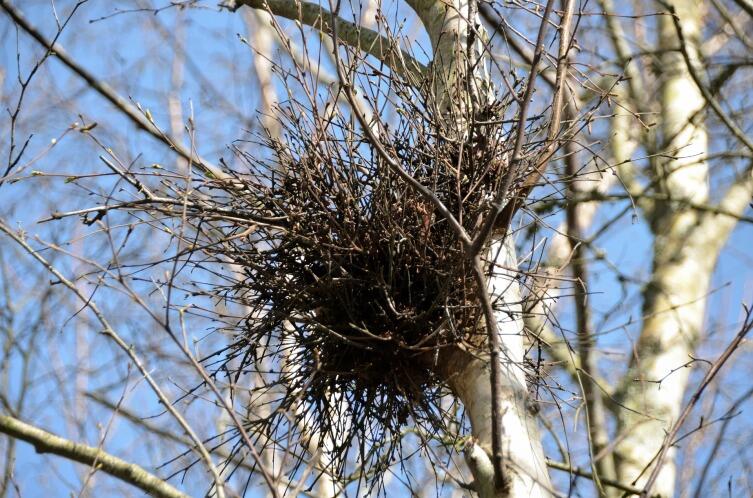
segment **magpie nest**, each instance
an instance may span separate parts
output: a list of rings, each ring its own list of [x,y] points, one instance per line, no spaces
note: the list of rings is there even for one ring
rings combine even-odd
[[[290,106],[282,111],[282,139],[261,138],[250,147],[235,147],[246,169],[233,173],[234,180],[210,181],[203,186],[204,193],[250,222],[223,227],[224,239],[209,250],[234,264],[241,276],[220,290],[225,298],[240,302],[248,311],[231,346],[206,359],[218,375],[226,375],[238,383],[244,374],[257,373],[251,389],[255,399],[264,398],[271,408],[250,414],[247,424],[261,443],[287,445],[286,441],[298,441],[301,458],[307,445],[314,444],[328,448],[326,465],[342,478],[346,459],[356,451],[364,473],[377,476],[386,469],[400,444],[401,428],[410,420],[428,434],[443,433],[447,419],[437,400],[446,392],[434,369],[440,350],[484,334],[475,284],[455,233],[430,202],[399,177],[380,156],[374,144],[356,131],[350,119],[336,115],[326,119]],[[381,129],[378,139],[400,167],[433,192],[470,234],[475,231],[503,177],[510,138],[501,118],[505,104],[499,103],[481,110],[463,140],[450,139],[421,106],[402,113],[396,130]],[[272,152],[262,160],[259,150]]]

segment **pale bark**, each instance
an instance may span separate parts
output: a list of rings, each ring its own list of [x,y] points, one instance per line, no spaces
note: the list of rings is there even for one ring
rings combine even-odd
[[[455,350],[439,370],[463,404],[471,422],[472,438],[466,448],[466,459],[474,476],[476,489],[482,498],[509,497],[541,498],[550,496],[552,490],[537,424],[529,399],[524,362],[525,349],[520,288],[512,269],[518,268],[513,240],[502,235],[494,238],[487,252],[489,269],[488,291],[495,310],[496,323],[502,346],[502,399],[498,400],[501,421],[504,486],[497,486],[492,456],[493,411],[491,369],[489,347],[486,341],[472,351]],[[420,18],[430,37],[434,54],[431,73],[436,106],[445,118],[448,134],[463,139],[467,134],[466,118],[475,107],[489,102],[492,96],[492,88],[483,57],[483,44],[487,37],[479,18],[476,3],[472,0],[407,0]]]
[[[373,29],[378,28],[377,16],[380,15],[381,2],[378,0],[366,0],[362,5],[360,17],[360,25]]]
[[[256,9],[265,10],[276,16],[287,18],[313,27],[329,35],[333,21],[336,26],[338,37],[340,41],[364,52],[386,63],[396,73],[410,79],[415,79],[426,69],[406,52],[399,49],[395,41],[381,35],[373,30],[363,27],[337,16],[319,4],[305,1],[297,2],[289,0],[229,0],[222,4],[228,8],[235,10],[244,5]]]
[[[625,437],[617,448],[619,476],[625,482],[643,486],[650,472],[645,470],[653,456],[660,450],[666,432],[677,418],[681,408],[690,370],[682,366],[687,364],[701,336],[711,276],[718,254],[718,247],[707,244],[705,236],[696,230],[701,217],[698,212],[669,202],[657,202],[650,219],[654,237],[653,277],[644,292],[644,319],[642,329],[623,388],[623,401],[630,410],[621,410],[617,427]],[[659,164],[659,188],[672,198],[701,204],[708,201],[707,133],[703,124],[690,119],[706,105],[701,93],[690,76],[681,54],[676,51],[678,40],[672,20],[666,15],[660,19],[660,49],[665,51],[662,60],[665,76],[660,96],[661,106],[661,129],[666,143],[665,152],[674,157]],[[698,59],[697,43],[701,30],[702,4],[693,0],[679,0],[674,3],[689,44],[686,50]],[[673,496],[676,476],[675,451],[671,448],[652,491],[664,497]]]
[[[446,133],[458,132],[462,136],[466,123],[464,117],[469,115],[468,110],[475,105],[488,103],[491,96],[491,88],[487,67],[482,58],[484,43],[488,38],[479,18],[476,0],[407,0],[408,5],[415,11],[425,28],[432,43],[433,57],[430,76],[432,80],[436,108],[447,117],[446,123],[450,128]],[[473,74],[467,73],[469,67],[473,67]]]
[[[553,496],[552,490],[535,415],[536,408],[529,396],[524,363],[525,343],[523,329],[520,288],[513,272],[505,269],[517,267],[513,241],[494,241],[489,251],[495,267],[489,280],[489,291],[494,302],[498,329],[503,346],[503,397],[501,404],[506,478],[509,484],[507,489],[495,489],[493,467],[491,462],[492,434],[492,397],[489,356],[486,351],[468,351],[457,349],[447,355],[438,367],[439,373],[447,379],[453,391],[463,403],[471,424],[473,440],[466,448],[466,458],[474,475],[476,488],[482,498],[517,497],[536,498]]]
[[[250,9],[242,13],[247,26],[249,39],[257,55],[253,58],[254,74],[259,84],[260,106],[260,120],[262,125],[271,137],[277,138],[280,133],[280,122],[275,113],[275,107],[279,101],[273,82],[273,65],[272,61],[274,45],[274,32],[271,26],[272,19],[268,13],[260,10]]]
[[[450,354],[450,360],[440,369],[465,408],[471,423],[473,438],[466,449],[466,459],[474,476],[477,491],[482,498],[501,497],[517,497],[536,498],[551,496],[551,486],[535,415],[529,409],[529,400],[524,363],[525,347],[520,289],[514,273],[507,269],[518,268],[513,240],[502,235],[494,239],[488,250],[489,277],[488,291],[495,308],[496,322],[502,345],[502,383],[503,399],[499,400],[503,444],[502,448],[505,486],[495,486],[495,473],[492,461],[492,438],[493,416],[490,355],[486,341],[476,350],[469,352],[458,350]],[[408,0],[429,34],[434,52],[431,75],[434,79],[435,105],[444,116],[448,134],[461,138],[466,136],[466,117],[471,109],[489,102],[492,88],[482,56],[484,40],[488,39],[479,18],[476,4],[471,0]]]

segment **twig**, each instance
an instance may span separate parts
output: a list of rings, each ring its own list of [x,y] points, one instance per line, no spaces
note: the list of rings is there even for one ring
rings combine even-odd
[[[699,386],[688,402],[681,414],[671,429],[665,437],[659,453],[656,459],[655,465],[641,493],[641,497],[648,497],[651,490],[660,472],[667,453],[674,443],[674,440],[679,430],[700,398],[704,390],[708,386],[741,343],[753,327],[753,310],[747,306],[743,305],[745,312],[745,318],[739,332],[711,367],[704,377]]]
[[[472,242],[467,255],[471,259],[478,255],[496,226],[498,216],[503,212],[512,183],[518,172],[518,166],[522,158],[522,150],[525,133],[526,118],[537,76],[539,63],[544,50],[544,40],[548,19],[553,9],[554,0],[548,0],[546,8],[542,18],[537,38],[536,45],[529,76],[519,112],[514,145],[505,176],[499,189],[492,203],[491,209],[478,232]]]
[[[470,246],[471,241],[463,227],[435,193],[422,184],[402,168],[389,153],[368,124],[365,117],[358,110],[358,106],[350,83],[344,73],[338,50],[339,43],[337,22],[333,22],[332,31],[332,37],[335,44],[334,54],[336,69],[342,89],[345,93],[357,119],[367,137],[377,151],[380,157],[387,163],[388,167],[396,173],[418,193],[428,200],[448,222],[455,233],[464,246]],[[334,12],[330,15],[335,16]]]
[[[90,87],[115,106],[118,110],[124,114],[139,128],[145,131],[175,151],[182,157],[196,166],[203,172],[211,175],[215,178],[221,178],[225,176],[218,167],[201,158],[190,149],[181,144],[178,140],[162,131],[135,106],[122,97],[111,87],[97,78],[74,60],[60,44],[51,42],[25,18],[22,12],[5,0],[0,0],[0,6],[16,24],[45,48],[56,56],[62,63],[87,82]]]
[[[111,339],[130,358],[165,408],[174,418],[194,443],[196,450],[205,462],[215,481],[218,498],[224,498],[224,482],[210,455],[202,441],[185,419],[174,407],[131,346],[127,344],[113,328],[93,300],[83,294],[81,290],[36,251],[21,237],[7,226],[4,222],[0,220],[0,230],[11,238],[59,280],[59,282],[70,290],[83,302],[85,307],[89,308],[103,327],[102,333]]]
[[[679,17],[674,6],[661,0],[660,3],[669,10],[679,39],[679,47],[688,70],[690,76],[702,94],[707,103],[712,109],[717,116],[734,136],[744,145],[753,152],[753,142],[726,113],[708,89],[702,82],[688,51],[688,42],[685,38],[680,21]]]
[[[594,479],[594,475],[590,472],[583,470],[578,467],[574,467],[570,464],[561,462],[556,462],[551,460],[547,460],[546,465],[551,468],[589,479]],[[640,495],[642,491],[641,489],[630,486],[615,480],[604,478],[599,479],[603,485],[609,486],[624,491],[630,495]]]
[[[426,67],[414,59],[410,54],[397,48],[396,40],[386,38],[375,31],[348,21],[324,9],[320,4],[304,1],[280,0],[230,0],[223,5],[231,10],[236,10],[242,5],[261,10],[268,10],[272,14],[308,25],[326,34],[332,29],[336,29],[339,35],[339,40],[378,59],[388,65],[396,73],[407,77],[412,80],[426,73]],[[328,26],[331,20],[333,26]]]

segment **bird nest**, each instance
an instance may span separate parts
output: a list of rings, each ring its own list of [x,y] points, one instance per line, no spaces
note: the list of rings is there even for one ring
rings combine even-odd
[[[484,334],[474,280],[457,235],[429,201],[391,170],[368,139],[355,132],[350,120],[337,114],[324,119],[291,106],[282,109],[283,132],[280,139],[263,138],[235,149],[248,169],[234,172],[232,181],[207,181],[199,190],[229,211],[255,214],[248,223],[222,227],[223,240],[207,250],[236,268],[236,281],[213,291],[243,305],[247,312],[229,347],[205,359],[207,364],[236,381],[249,372],[268,372],[256,379],[250,391],[273,402],[274,409],[250,414],[247,427],[263,441],[297,440],[308,452],[312,443],[327,450],[327,465],[341,476],[348,453],[356,450],[361,463],[374,476],[383,472],[400,443],[401,430],[410,419],[429,434],[443,433],[446,421],[438,400],[446,391],[434,368],[442,349],[465,342],[479,343],[474,337]],[[419,104],[401,114],[397,129],[377,131],[382,146],[399,162],[400,167],[433,192],[470,234],[477,228],[502,180],[509,140],[501,119],[502,103],[480,110],[463,139],[450,139]]]

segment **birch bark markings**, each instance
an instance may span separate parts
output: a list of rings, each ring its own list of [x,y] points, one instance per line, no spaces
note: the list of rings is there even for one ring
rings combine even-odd
[[[439,370],[463,404],[471,422],[473,439],[467,447],[466,458],[472,471],[479,494],[482,498],[501,497],[545,498],[551,495],[551,486],[535,417],[528,409],[528,393],[523,359],[525,354],[520,289],[514,274],[504,268],[517,268],[514,244],[509,237],[494,236],[487,254],[489,270],[488,292],[495,307],[496,322],[502,345],[502,373],[503,397],[500,401],[506,487],[495,486],[494,468],[492,464],[492,430],[493,418],[490,356],[486,344],[482,345],[481,351],[468,352],[457,349],[448,355],[448,361]],[[446,126],[460,138],[467,136],[469,110],[490,98],[492,89],[483,60],[477,65],[478,58],[483,58],[483,41],[487,38],[472,0],[408,0],[408,4],[417,13],[429,35],[433,49],[432,75],[435,104],[447,120]],[[472,66],[474,74],[467,73]]]
[[[701,216],[697,211],[669,201],[657,202],[648,217],[654,236],[652,277],[643,294],[643,326],[631,364],[623,383],[622,395],[625,405],[635,411],[620,410],[618,420],[618,432],[626,435],[617,448],[618,472],[622,482],[642,485],[650,472],[643,471],[661,447],[665,433],[679,414],[688,382],[689,369],[681,367],[688,362],[699,340],[704,322],[705,306],[711,277],[720,248],[707,244],[707,237],[697,231]],[[658,188],[671,199],[703,203],[708,201],[708,165],[706,161],[708,138],[703,122],[692,122],[691,117],[705,106],[704,98],[689,74],[682,56],[677,50],[678,38],[671,18],[662,15],[659,22],[660,36],[658,49],[662,52],[663,82],[660,94],[661,114],[661,131],[665,142],[664,153],[672,158],[658,162]],[[687,37],[689,53],[697,60],[703,10],[701,2],[690,0],[675,0],[674,4]],[[675,487],[675,450],[671,449],[653,491],[663,497],[673,496]]]
[[[461,121],[465,121],[459,116],[468,115],[464,110],[473,105],[472,98],[490,99],[490,82],[485,63],[475,63],[483,54],[483,39],[487,38],[475,5],[475,0],[407,0],[408,5],[415,11],[424,26],[431,41],[433,50],[433,59],[431,65],[431,75],[434,84],[433,91],[437,108],[447,116],[453,115]],[[473,67],[472,88],[467,88],[467,71],[468,67]],[[457,129],[463,129],[467,123],[459,121]],[[474,46],[471,54],[468,50],[469,42]],[[472,23],[467,22],[471,13]],[[469,61],[469,55],[475,60]]]
[[[462,402],[471,424],[473,440],[467,444],[465,457],[474,476],[475,485],[481,498],[545,498],[553,495],[536,418],[529,408],[525,368],[523,362],[526,348],[523,334],[522,311],[520,288],[513,272],[505,269],[518,267],[512,238],[493,241],[488,253],[493,261],[488,286],[491,297],[495,302],[497,326],[502,342],[503,397],[500,401],[501,408],[506,477],[508,481],[507,489],[495,489],[492,459],[492,396],[489,354],[485,351],[468,351],[456,348],[444,356],[437,367],[438,373],[447,380],[452,390]]]
[[[489,292],[491,299],[497,304],[496,321],[502,344],[504,397],[500,411],[503,419],[504,453],[507,481],[505,486],[496,486],[491,460],[492,434],[492,412],[491,365],[486,344],[471,353],[460,348],[443,353],[445,360],[435,368],[448,382],[469,413],[474,438],[467,454],[481,498],[502,497],[547,497],[552,495],[551,487],[535,418],[528,410],[527,401],[528,396],[523,363],[525,348],[523,337],[522,314],[519,284],[509,272],[499,268],[515,268],[517,264],[513,242],[498,235],[492,238],[488,261],[490,273]],[[406,0],[410,7],[417,13],[429,35],[433,48],[432,74],[434,103],[441,116],[445,116],[448,135],[461,140],[467,137],[469,110],[491,97],[491,86],[483,59],[483,42],[487,39],[477,14],[475,0]],[[283,12],[277,3],[274,7],[268,4],[274,14],[294,18],[294,13]],[[252,0],[237,3],[259,8]],[[345,42],[354,45],[351,37],[346,36]],[[308,19],[307,24],[317,25],[318,21]],[[473,74],[467,72],[472,66]]]
[[[271,19],[269,13],[254,9],[243,10],[243,16],[247,26],[248,36],[256,53],[253,59],[254,73],[259,85],[260,103],[260,120],[262,125],[272,137],[278,137],[280,133],[280,123],[275,114],[274,106],[278,104],[278,98],[273,81],[273,66],[272,61],[274,46],[274,32],[271,26]]]

